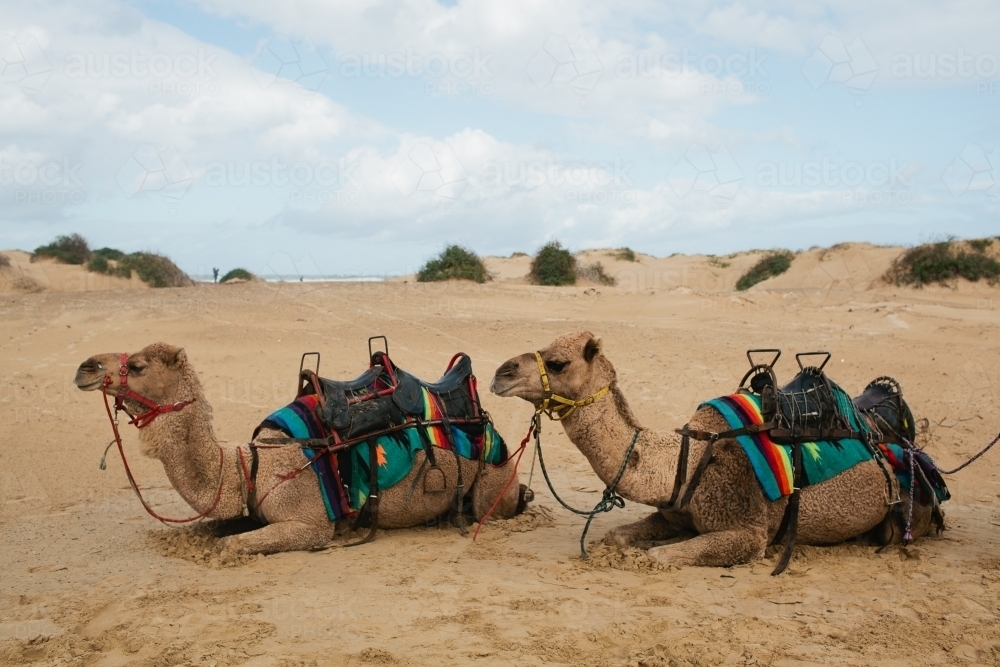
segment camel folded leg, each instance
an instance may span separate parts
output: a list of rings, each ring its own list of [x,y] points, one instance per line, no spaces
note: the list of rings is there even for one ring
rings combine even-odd
[[[663,564],[726,567],[745,563],[764,557],[768,537],[763,530],[747,529],[736,529],[702,534],[682,542],[651,548],[647,554]]]
[[[258,553],[266,554],[296,550],[303,550],[321,546],[329,542],[333,533],[333,525],[319,526],[315,524],[296,521],[280,521],[252,531],[223,538],[220,542],[223,548],[239,553],[253,554]]]
[[[607,532],[604,539],[605,542],[623,549],[635,546],[647,546],[651,542],[666,540],[682,535],[685,531],[681,528],[667,521],[660,512],[656,512],[637,522],[615,527]]]

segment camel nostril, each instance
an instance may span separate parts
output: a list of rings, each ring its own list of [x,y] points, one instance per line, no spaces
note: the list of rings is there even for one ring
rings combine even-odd
[[[513,360],[509,360],[500,366],[497,370],[495,374],[497,377],[515,375],[518,368],[517,362]]]
[[[91,360],[87,360],[79,366],[79,371],[83,373],[96,373],[99,368],[97,362]]]

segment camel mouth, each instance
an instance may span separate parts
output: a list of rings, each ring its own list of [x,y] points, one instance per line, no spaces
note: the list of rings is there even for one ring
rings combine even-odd
[[[511,397],[520,383],[517,379],[495,376],[492,381],[490,387],[490,392],[501,397]],[[504,384],[505,382],[510,384]]]
[[[101,388],[104,383],[103,377],[89,382],[79,379],[75,380],[75,383],[78,388],[83,391],[93,391]]]

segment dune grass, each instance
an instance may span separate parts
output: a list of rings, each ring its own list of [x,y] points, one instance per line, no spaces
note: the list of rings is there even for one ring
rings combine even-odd
[[[583,278],[602,285],[612,286],[616,284],[616,279],[606,273],[602,264],[599,262],[580,267],[577,271],[578,277]]]
[[[772,277],[780,275],[788,270],[794,257],[793,253],[787,250],[778,250],[767,254],[745,273],[739,279],[736,284],[736,291],[744,291],[757,284]]]
[[[897,285],[909,285],[919,287],[932,283],[945,284],[952,279],[961,278],[974,282],[985,279],[991,286],[1000,282],[1000,262],[984,252],[992,245],[993,239],[975,239],[967,242],[967,250],[960,241],[951,238],[910,248],[896,259],[884,276],[885,281]]]

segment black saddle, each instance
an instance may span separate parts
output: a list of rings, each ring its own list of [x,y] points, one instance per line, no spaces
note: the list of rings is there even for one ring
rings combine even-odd
[[[423,418],[425,409],[424,389],[437,399],[444,413],[444,419],[476,420],[480,415],[479,400],[476,392],[471,357],[460,352],[450,367],[437,383],[427,382],[396,366],[385,353],[378,351],[372,355],[370,368],[353,380],[339,381],[319,377],[308,371],[301,373],[299,394],[318,393],[321,398],[320,419],[329,430],[337,432],[341,439],[347,440],[406,423],[408,417]]]
[[[902,390],[898,382],[890,377],[884,376],[875,379],[867,386],[862,394],[854,398],[853,402],[856,407],[870,417],[882,434],[882,442],[900,444],[903,439],[910,443],[915,441],[915,425],[912,412],[903,398]]]

